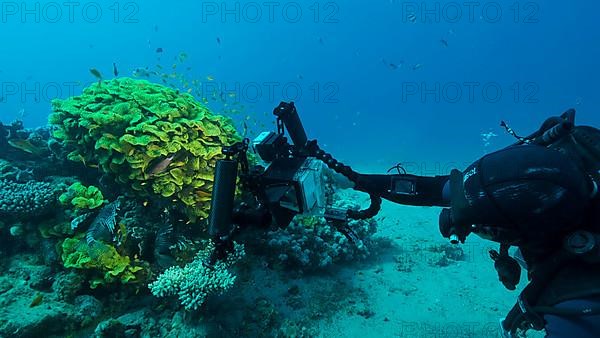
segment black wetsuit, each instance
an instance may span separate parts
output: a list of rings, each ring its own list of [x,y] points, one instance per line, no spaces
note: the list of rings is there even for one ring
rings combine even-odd
[[[452,220],[461,222],[466,234],[474,232],[505,245],[518,246],[521,250],[529,266],[534,269],[550,255],[561,250],[564,236],[575,230],[584,228],[596,233],[600,232],[600,198],[590,199],[593,182],[581,167],[560,151],[537,145],[520,145],[507,148],[485,156],[466,169],[454,182],[461,187],[451,192],[452,176],[424,177],[404,174],[392,175],[359,175],[355,189],[378,195],[394,202],[407,205],[457,207],[453,200],[463,199],[462,210],[453,210]],[[600,266],[575,260],[560,268],[551,280],[541,282],[545,290],[537,304],[560,308],[577,307],[600,304]],[[572,318],[562,316],[544,315],[549,337],[600,337],[600,316]],[[440,223],[443,236],[450,237],[444,231]]]

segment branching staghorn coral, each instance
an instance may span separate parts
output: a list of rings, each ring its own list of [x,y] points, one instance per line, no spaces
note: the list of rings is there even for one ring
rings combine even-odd
[[[204,264],[214,250],[214,246],[211,242],[204,250],[201,250],[193,261],[183,267],[176,266],[168,269],[159,276],[157,280],[149,285],[152,294],[158,297],[177,296],[182,306],[187,310],[197,310],[205,301],[207,296],[214,294],[219,294],[224,292],[233,286],[236,278],[228,269],[240,260],[245,254],[243,245],[235,243],[234,250],[225,261],[219,261],[209,268]]]

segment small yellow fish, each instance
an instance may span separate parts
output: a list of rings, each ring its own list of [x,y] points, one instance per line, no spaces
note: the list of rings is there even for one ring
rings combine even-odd
[[[84,164],[84,166],[87,166],[85,159],[81,154],[78,154],[76,158]]]
[[[143,204],[144,208],[145,207],[147,206],[149,202],[148,201],[144,201]]]
[[[187,93],[191,93],[192,92],[192,88],[189,88],[187,91]]]
[[[210,75],[209,75],[205,78],[209,81],[213,81],[214,79],[214,77]]]
[[[41,304],[43,300],[43,294],[39,293],[33,298],[33,299],[29,306],[31,308],[32,308]]]

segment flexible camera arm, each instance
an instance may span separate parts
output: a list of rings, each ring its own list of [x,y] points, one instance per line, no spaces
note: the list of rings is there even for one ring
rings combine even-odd
[[[356,172],[350,167],[338,161],[319,147],[316,140],[308,141],[294,104],[282,102],[275,110],[275,114],[286,128],[296,147],[297,154],[314,157],[322,161],[331,169],[345,177],[355,184],[354,189],[367,193],[371,196],[372,206],[359,214],[354,214],[350,211],[349,218],[360,219],[373,217],[379,210],[382,198],[401,204],[419,206],[446,206],[450,204],[443,198],[443,188],[448,179],[448,176],[425,177],[406,174],[365,175]]]
[[[380,210],[382,198],[401,204],[425,206],[445,206],[449,204],[444,200],[442,192],[448,176],[422,177],[408,174],[382,175],[364,175],[356,172],[350,167],[338,161],[319,147],[316,140],[309,140],[293,103],[282,102],[273,110],[277,120],[278,134],[283,135],[286,129],[293,143],[282,146],[284,156],[295,158],[313,157],[321,161],[334,171],[344,176],[354,184],[354,189],[369,194],[371,201],[369,207],[363,210],[346,210],[326,209],[324,217],[353,242],[359,240],[347,225],[349,219],[366,219],[374,217]],[[232,237],[242,222],[242,226],[255,225],[265,225],[271,218],[265,201],[260,201],[260,192],[255,181],[261,181],[261,177],[250,172],[247,155],[249,140],[246,139],[239,143],[223,148],[224,159],[218,161],[215,170],[209,222],[209,234],[213,239],[217,250],[211,261],[224,257],[232,248]],[[236,206],[235,199],[236,183],[239,176],[243,188],[259,199],[256,207],[252,208],[243,203]]]
[[[354,189],[369,194],[371,201],[370,206],[363,210],[341,210],[325,209],[325,218],[334,221],[334,225],[353,241],[353,233],[347,226],[348,219],[367,219],[373,217],[379,212],[383,198],[398,204],[418,206],[438,206],[445,207],[440,218],[440,230],[443,236],[451,239],[453,243],[463,242],[470,231],[470,224],[458,224],[461,215],[451,214],[450,210],[465,208],[464,195],[460,192],[462,181],[462,173],[455,169],[449,176],[426,177],[407,174],[398,167],[398,174],[361,174],[337,160],[320,148],[316,140],[309,140],[293,102],[281,102],[274,110],[274,114],[277,118],[278,135],[270,146],[275,158],[282,158],[287,161],[301,160],[309,157],[318,159],[334,171],[342,175],[354,184]],[[223,149],[224,159],[218,161],[216,166],[209,221],[209,233],[217,244],[217,248],[225,252],[231,248],[231,237],[238,227],[256,224],[266,225],[273,214],[268,202],[261,191],[265,178],[261,173],[252,173],[248,166],[247,153],[249,142],[246,138],[244,141]],[[529,143],[544,145],[552,143],[573,128],[574,111],[570,110],[561,116],[548,119],[539,130],[527,137],[519,137],[505,123],[501,125],[518,140],[517,145]],[[246,205],[236,206],[234,199],[238,175],[244,190],[254,196],[258,203],[253,208]],[[279,226],[283,226],[292,219],[289,214],[280,219]],[[283,136],[286,129],[292,142],[290,145]],[[243,172],[239,176],[238,167]]]

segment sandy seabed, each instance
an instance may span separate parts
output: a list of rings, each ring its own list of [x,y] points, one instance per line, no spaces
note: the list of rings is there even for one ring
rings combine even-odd
[[[518,295],[516,291],[508,291],[500,283],[488,253],[489,249],[497,249],[497,244],[471,235],[461,247],[464,255],[460,260],[445,262],[442,257],[431,252],[431,248],[445,247],[449,242],[439,234],[437,221],[440,208],[410,207],[384,202],[381,213],[377,216],[379,226],[377,236],[392,240],[392,245],[366,264],[344,268],[336,272],[335,278],[344,281],[344,287],[358,294],[361,304],[348,308],[340,308],[340,311],[316,323],[320,337],[384,337],[437,338],[448,337],[481,338],[499,337],[499,322],[513,305]],[[311,288],[310,284],[324,282],[317,278],[304,280],[307,288]],[[527,337],[543,337],[543,333],[530,331]],[[520,287],[524,286],[526,281],[523,272]]]

